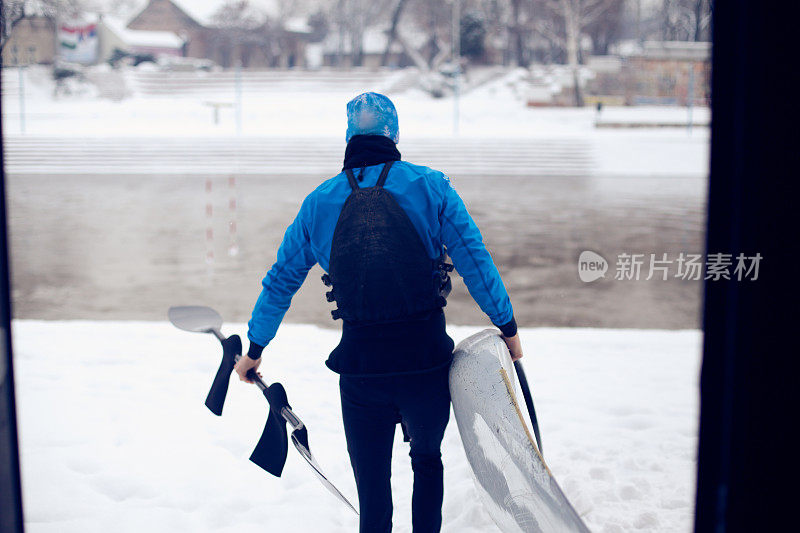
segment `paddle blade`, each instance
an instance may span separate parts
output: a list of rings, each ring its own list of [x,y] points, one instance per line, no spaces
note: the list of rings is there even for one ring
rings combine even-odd
[[[169,319],[174,326],[180,329],[193,332],[209,333],[215,330],[220,330],[223,321],[221,316],[212,308],[201,306],[176,306],[170,308],[168,312]]]
[[[259,440],[250,457],[250,461],[276,477],[280,477],[286,461],[288,452],[288,438],[285,419],[271,410],[268,417],[265,427]]]
[[[358,511],[350,502],[327,477],[315,460],[307,446],[307,434],[304,429],[301,431],[296,431],[292,433],[292,442],[300,454],[307,462],[318,479],[328,491],[343,503],[357,515],[359,515]],[[306,443],[300,442],[304,440]]]
[[[233,335],[222,341],[221,341],[223,348],[223,357],[205,402],[205,404],[214,415],[221,416],[227,393],[231,375],[236,361],[236,356],[242,354],[242,344],[239,335]]]
[[[251,461],[273,475],[280,477],[287,457],[288,449],[288,436],[285,419],[282,413],[282,409],[289,406],[286,392],[282,384],[276,382],[268,387],[264,394],[268,401],[270,406],[269,416],[261,436],[250,457]]]

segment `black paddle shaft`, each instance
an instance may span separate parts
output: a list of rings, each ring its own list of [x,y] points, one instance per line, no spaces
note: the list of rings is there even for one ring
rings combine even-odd
[[[307,430],[302,422],[292,411],[283,386],[277,382],[268,386],[252,368],[246,375],[261,391],[269,403],[270,409],[267,423],[258,444],[250,457],[251,461],[275,476],[280,476],[286,460],[288,446],[287,421],[293,429],[291,436],[294,446],[309,465],[325,487],[358,516],[358,512],[342,493],[328,480],[310,453]],[[192,332],[213,334],[223,346],[223,357],[206,400],[206,406],[216,415],[221,415],[228,389],[231,374],[236,364],[242,357],[242,342],[237,334],[227,338],[221,333],[222,317],[211,308],[200,306],[177,306],[169,308],[168,315],[171,323],[180,329]]]
[[[539,449],[540,454],[543,454],[540,432],[537,418],[530,390],[523,367],[520,361],[515,361],[514,364],[523,397],[527,406],[528,411],[533,428],[534,433]]]

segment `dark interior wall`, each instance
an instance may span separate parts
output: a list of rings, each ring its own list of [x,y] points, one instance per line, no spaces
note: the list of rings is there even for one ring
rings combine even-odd
[[[20,475],[13,373],[11,352],[10,305],[5,189],[2,141],[0,143],[0,533],[14,533],[23,531]]]
[[[701,417],[696,522],[697,532],[758,531],[787,531],[796,529],[797,451],[790,435],[797,421],[798,353],[796,334],[798,295],[795,265],[798,230],[797,200],[799,108],[793,101],[796,90],[790,51],[795,48],[797,9],[794,3],[771,4],[752,0],[730,0],[715,3],[712,87],[712,130],[707,251],[763,256],[758,281],[706,281],[704,323],[705,342],[701,381]]]

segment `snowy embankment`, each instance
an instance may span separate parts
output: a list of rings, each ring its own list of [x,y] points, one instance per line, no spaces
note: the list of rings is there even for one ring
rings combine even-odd
[[[214,337],[178,331],[166,323],[120,322],[49,322],[16,321],[13,325],[26,523],[29,532],[129,532],[218,531],[355,532],[357,519],[325,490],[292,449],[282,479],[269,476],[246,459],[262,431],[267,405],[254,387],[232,382],[223,417],[214,417],[202,404],[221,355]],[[694,331],[593,330],[589,329],[521,329],[526,367],[540,420],[545,457],[563,489],[593,531],[690,531],[692,520],[701,333]],[[338,332],[305,325],[284,325],[267,351],[261,370],[268,382],[279,380],[286,386],[292,406],[308,426],[311,448],[321,465],[347,496],[356,497],[342,429],[336,377],[322,363],[338,339]],[[478,501],[453,417],[442,444],[445,467],[444,532],[472,533],[497,531]],[[393,464],[395,532],[410,532],[411,473],[406,444],[397,431]],[[449,334],[458,342],[482,327],[452,327]],[[244,325],[227,325],[223,332],[245,334]]]
[[[419,89],[404,87],[396,81],[405,75],[402,70],[390,75],[385,73],[341,74],[349,78],[337,81],[330,73],[274,73],[268,85],[245,78],[241,107],[240,135],[258,143],[259,139],[296,140],[317,160],[314,149],[326,150],[327,142],[320,146],[319,139],[336,140],[340,151],[344,148],[345,102],[363,90],[387,92],[395,103],[400,117],[400,149],[405,155],[408,142],[427,143],[454,138],[487,142],[485,149],[492,153],[492,143],[507,141],[553,142],[589,147],[591,174],[620,177],[677,176],[703,177],[707,175],[709,128],[700,126],[691,129],[671,128],[597,129],[596,122],[618,122],[640,126],[644,124],[685,123],[690,115],[685,107],[605,107],[599,115],[594,108],[551,108],[527,107],[516,70],[473,89],[459,99],[457,135],[454,126],[454,102],[452,98],[434,98]],[[158,73],[125,71],[131,94],[119,102],[91,94],[54,97],[54,86],[45,69],[33,69],[26,74],[28,81],[21,86],[14,71],[6,70],[2,109],[5,135],[21,136],[23,109],[25,138],[46,140],[41,146],[32,146],[39,153],[49,150],[58,139],[77,140],[89,147],[115,140],[124,147],[136,145],[135,138],[159,139],[170,138],[191,142],[193,138],[230,139],[239,142],[233,73],[218,73],[213,84],[204,73],[195,73],[179,86],[169,73],[159,73],[169,90],[147,93],[134,80]],[[700,107],[692,111],[693,122],[699,125],[709,123],[709,109]],[[528,163],[513,154],[504,159],[522,172],[532,171]],[[147,165],[118,164],[121,169],[148,172]],[[21,171],[17,159],[26,159],[12,151],[9,158],[13,171]],[[214,119],[215,104],[226,105],[219,110],[218,123]],[[572,158],[555,153],[554,157],[570,163]],[[547,159],[547,154],[530,154],[537,160]],[[266,164],[265,172],[283,172]],[[78,150],[74,151],[67,161],[73,163]],[[85,153],[87,164],[95,156]],[[459,156],[468,163],[474,157]],[[24,94],[25,105],[21,105],[20,93]]]

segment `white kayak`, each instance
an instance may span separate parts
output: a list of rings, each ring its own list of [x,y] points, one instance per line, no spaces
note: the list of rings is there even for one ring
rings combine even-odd
[[[589,531],[558,485],[543,458],[520,409],[522,399],[518,401],[517,378],[507,347],[496,330],[488,329],[469,337],[456,346],[449,377],[450,388],[454,413],[466,454],[472,469],[475,485],[485,508],[502,532],[507,533],[528,532],[537,533],[583,532]]]

